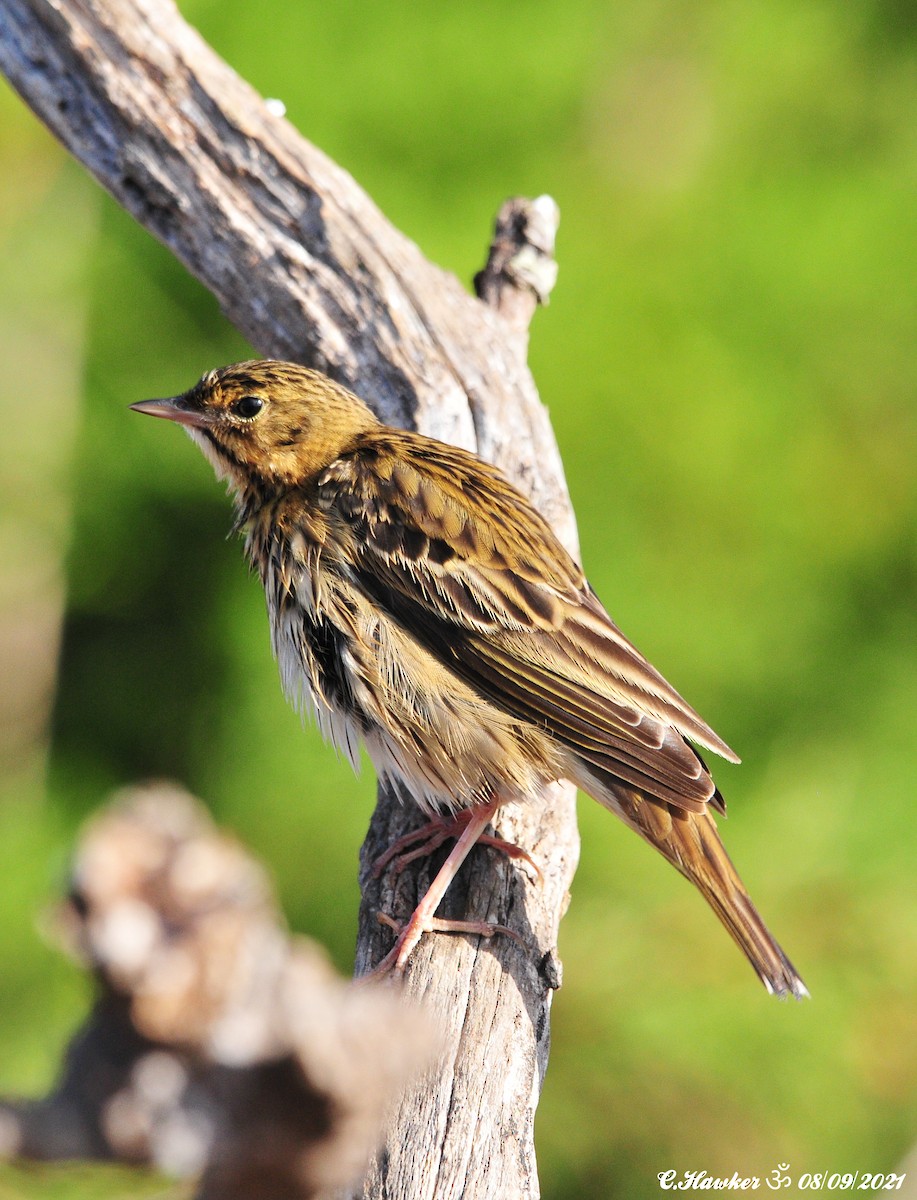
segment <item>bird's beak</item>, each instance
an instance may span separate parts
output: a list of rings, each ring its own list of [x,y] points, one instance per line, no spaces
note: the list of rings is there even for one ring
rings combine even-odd
[[[189,405],[186,394],[174,397],[159,399],[153,399],[135,403],[129,406],[132,410],[149,415],[171,420],[183,425],[197,427],[203,427],[211,423],[209,416],[198,408],[193,408]]]

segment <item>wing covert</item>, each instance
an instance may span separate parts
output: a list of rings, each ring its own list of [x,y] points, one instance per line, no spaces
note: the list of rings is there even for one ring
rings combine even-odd
[[[456,448],[414,442],[409,433],[374,434],[372,452],[358,451],[332,465],[320,480],[320,502],[330,518],[347,522],[353,573],[364,590],[452,670],[492,702],[544,728],[583,760],[655,796],[692,811],[702,811],[716,795],[712,779],[685,736],[735,762],[737,757],[619,631],[589,587],[581,571],[534,508],[498,472]]]

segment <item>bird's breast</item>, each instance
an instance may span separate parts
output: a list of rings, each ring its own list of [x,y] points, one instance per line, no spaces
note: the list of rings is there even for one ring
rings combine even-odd
[[[368,594],[348,567],[346,554],[338,554],[300,532],[261,551],[250,534],[252,557],[262,575],[271,625],[272,643],[286,695],[296,708],[312,713],[323,735],[356,765],[361,740],[380,775],[398,781],[427,810],[458,806],[498,794],[508,799],[533,794],[541,783],[560,777],[560,763],[550,739],[527,722],[493,706],[428,649],[376,599]]]

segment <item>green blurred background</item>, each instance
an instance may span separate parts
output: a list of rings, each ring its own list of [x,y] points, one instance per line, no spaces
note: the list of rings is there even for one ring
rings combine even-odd
[[[506,195],[550,192],[562,207],[557,291],[534,325],[529,359],[561,444],[591,580],[620,624],[746,761],[718,772],[732,814],[724,834],[757,902],[811,986],[812,1003],[780,1005],[767,997],[715,920],[683,881],[594,803],[581,801],[582,861],[560,939],[566,980],[554,1007],[554,1046],[537,1125],[544,1197],[652,1197],[660,1170],[704,1169],[713,1174],[900,1169],[917,1136],[917,1016],[915,506],[917,343],[917,9],[901,0],[592,0],[338,5],[185,0],[182,11],[262,94],[283,98],[293,124],[348,169],[428,256],[468,280],[483,261],[493,215]],[[49,1086],[62,1047],[89,1004],[86,980],[39,936],[36,917],[59,889],[76,827],[113,786],[152,774],[178,777],[270,863],[291,925],[324,941],[342,970],[350,970],[357,909],[356,860],[375,791],[369,770],[358,780],[285,705],[270,655],[261,589],[247,576],[224,494],[191,442],[126,412],[127,402],[184,389],[202,370],[250,352],[206,291],[108,199],[5,87],[0,94],[0,624],[3,793],[0,809],[0,1091],[38,1094]],[[162,1186],[115,1174],[0,1169],[0,1196],[142,1196]]]

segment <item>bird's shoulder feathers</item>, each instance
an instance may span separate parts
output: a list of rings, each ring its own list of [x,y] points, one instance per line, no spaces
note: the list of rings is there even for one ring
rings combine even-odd
[[[643,788],[660,799],[697,811],[720,800],[707,770],[684,737],[735,761],[733,752],[620,632],[592,591],[581,570],[531,503],[497,470],[467,452],[415,434],[379,428],[366,435],[349,453],[329,465],[317,480],[317,503],[345,545],[349,568],[362,588],[443,662],[492,701],[546,729],[575,754],[599,769]]]

